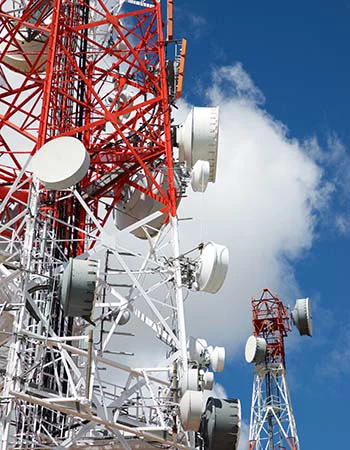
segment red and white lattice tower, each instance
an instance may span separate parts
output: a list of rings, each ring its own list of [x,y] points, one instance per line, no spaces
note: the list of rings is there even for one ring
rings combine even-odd
[[[236,447],[239,433],[239,404],[237,400],[215,399],[209,402],[202,420],[203,391],[213,388],[213,371],[223,369],[223,349],[203,346],[203,339],[189,349],[185,329],[184,290],[218,291],[224,281],[228,262],[226,248],[214,243],[200,244],[191,252],[181,253],[177,208],[190,182],[194,191],[204,192],[208,181],[215,182],[218,123],[218,108],[194,108],[182,126],[172,124],[172,107],[181,95],[186,41],[173,39],[173,0],[167,2],[167,31],[163,30],[163,2],[156,0],[0,0],[0,449],[94,448],[98,449],[211,448],[217,439]],[[230,437],[208,429],[207,423],[215,421],[215,408],[222,403],[227,418],[222,420]]]
[[[277,296],[273,295],[268,289],[264,289],[260,297],[252,300],[252,318],[254,333],[247,341],[245,352],[247,362],[255,364],[250,423],[249,440],[249,450],[300,450],[299,441],[286,376],[285,353],[285,339],[291,330],[292,322],[296,325],[301,335],[312,335],[311,313],[309,299],[298,299],[291,317],[288,309]]]

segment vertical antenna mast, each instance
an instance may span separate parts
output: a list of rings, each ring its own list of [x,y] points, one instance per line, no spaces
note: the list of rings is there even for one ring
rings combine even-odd
[[[249,450],[279,450],[283,449],[300,450],[300,446],[286,377],[285,350],[284,340],[291,330],[292,322],[296,325],[301,335],[312,335],[311,311],[308,299],[298,299],[290,319],[288,308],[282,303],[278,297],[273,295],[268,289],[264,289],[259,299],[252,299],[252,318],[254,335],[248,338],[245,351],[246,362],[254,363],[254,375],[249,436]]]

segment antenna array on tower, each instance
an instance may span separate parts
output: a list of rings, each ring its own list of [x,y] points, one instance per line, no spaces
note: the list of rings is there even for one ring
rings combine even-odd
[[[291,317],[288,309],[277,296],[273,295],[268,289],[264,289],[260,297],[252,300],[252,318],[254,334],[248,338],[245,350],[245,355],[247,363],[254,363],[254,375],[249,434],[249,450],[278,450],[283,449],[300,450],[299,440],[286,377],[285,352],[285,340],[292,328],[292,321],[298,329],[301,335],[312,335],[311,311],[308,299],[299,299]]]

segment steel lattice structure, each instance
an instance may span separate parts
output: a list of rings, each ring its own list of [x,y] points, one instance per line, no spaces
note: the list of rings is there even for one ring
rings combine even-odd
[[[283,449],[300,450],[296,426],[286,377],[285,354],[284,340],[292,329],[287,307],[283,305],[279,298],[271,293],[268,289],[264,289],[260,297],[252,300],[252,317],[254,336],[265,341],[266,345],[262,356],[255,361],[249,436],[249,450],[279,450]]]
[[[0,449],[96,448],[100,449],[199,448],[195,433],[186,433],[179,419],[178,381],[188,368],[183,299],[186,286],[180,252],[177,205],[189,180],[181,165],[174,160],[171,126],[171,107],[181,90],[184,43],[167,40],[163,33],[161,2],[156,0],[5,0],[0,2],[0,215],[0,313],[10,313],[14,332],[0,334],[4,341],[0,356]],[[63,190],[48,190],[31,172],[31,160],[45,143],[65,136],[77,138],[83,143],[90,157],[90,165],[86,176],[76,185]],[[71,258],[99,260],[99,277],[93,322],[65,316],[60,301],[60,281],[63,269]],[[136,192],[157,202],[157,211],[123,231],[110,231],[112,215]],[[137,230],[145,239],[142,252],[134,248],[128,232]],[[141,359],[143,340],[147,341],[149,360],[161,353],[155,366],[149,366]],[[168,38],[172,38],[172,2],[170,2]],[[131,314],[130,327],[120,328],[126,313]],[[133,354],[140,363],[140,368],[126,362]],[[173,61],[174,72],[170,77],[168,59]]]

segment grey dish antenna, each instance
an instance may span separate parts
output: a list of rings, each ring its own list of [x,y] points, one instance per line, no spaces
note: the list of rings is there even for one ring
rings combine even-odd
[[[301,336],[312,336],[312,317],[311,306],[309,298],[303,299],[298,299],[292,312],[292,319],[294,324],[298,330]]]
[[[210,397],[207,402],[202,417],[200,428],[200,433],[204,442],[204,450],[235,450],[238,448],[240,435],[241,423],[241,408],[239,400],[233,399],[214,398]]]
[[[98,264],[96,261],[75,259],[71,258],[63,273],[61,281],[61,300],[66,318],[67,317],[82,317],[90,322],[94,305],[97,280]]]

